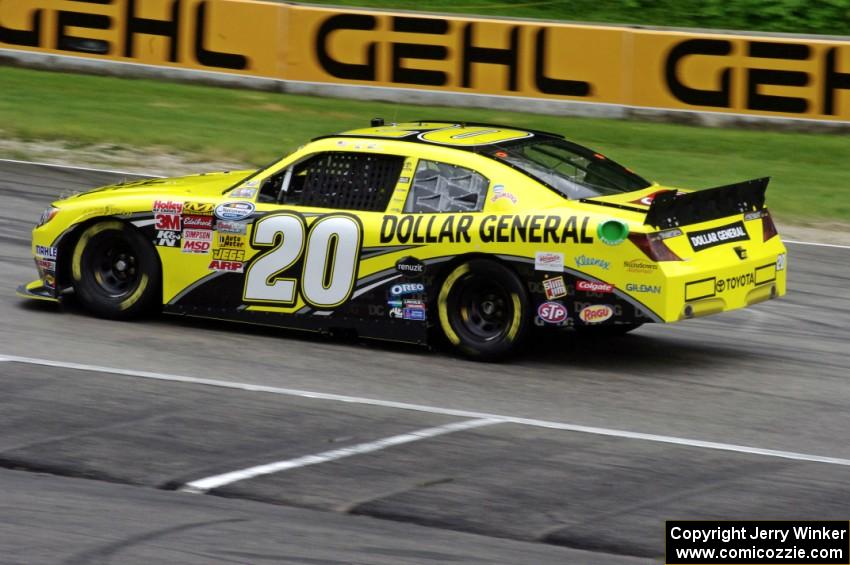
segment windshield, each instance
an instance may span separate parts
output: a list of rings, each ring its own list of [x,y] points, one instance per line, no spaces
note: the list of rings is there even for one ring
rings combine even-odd
[[[620,165],[593,151],[561,139],[548,139],[534,138],[530,142],[499,147],[489,155],[496,159],[507,163],[548,186],[569,199],[576,199],[634,191],[648,187],[651,183]]]

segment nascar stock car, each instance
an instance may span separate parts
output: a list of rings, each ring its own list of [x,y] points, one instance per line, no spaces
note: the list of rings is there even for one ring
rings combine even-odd
[[[569,327],[602,335],[626,332],[648,322],[671,322],[742,308],[786,293],[785,250],[764,202],[767,178],[698,191],[663,188],[598,153],[550,133],[483,124],[424,121],[386,125],[378,118],[369,127],[318,138],[267,167],[256,170],[126,182],[81,193],[56,202],[45,211],[33,233],[32,247],[40,278],[18,289],[20,295],[54,301],[71,292],[91,313],[108,318],[129,318],[153,311],[328,332],[344,329],[365,337],[420,343],[441,335],[460,352],[477,359],[495,359],[515,349],[532,327]]]

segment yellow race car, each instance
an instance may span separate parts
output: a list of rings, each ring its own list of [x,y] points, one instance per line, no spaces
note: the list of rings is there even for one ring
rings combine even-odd
[[[647,322],[669,322],[742,308],[786,293],[786,252],[764,203],[767,178],[699,191],[674,190],[654,184],[596,152],[554,134],[486,124],[423,121],[386,125],[378,118],[367,128],[321,137],[263,169],[124,183],[93,190],[53,203],[34,230],[32,247],[40,279],[18,289],[23,296],[56,301],[71,291],[94,315],[126,319],[154,311],[320,331],[353,330],[363,337],[424,343],[436,333],[469,357],[492,360],[513,351],[534,326],[612,333],[629,331]]]

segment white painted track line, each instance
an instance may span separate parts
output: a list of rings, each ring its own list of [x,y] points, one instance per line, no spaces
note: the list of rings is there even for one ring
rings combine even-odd
[[[850,245],[830,244],[810,242],[797,241],[793,240],[784,240],[783,238],[783,243],[788,243],[802,245],[815,246],[833,248],[850,249]]]
[[[417,404],[345,395],[318,392],[220,380],[114,368],[10,355],[0,353],[0,359],[12,362],[118,375],[223,388],[360,404],[485,420],[581,433],[723,451],[785,459],[820,463],[850,467],[850,459],[724,443],[598,427],[569,423],[542,420]]]
[[[132,176],[158,178],[165,178],[165,177],[148,173],[138,173],[123,171],[103,169],[69,165],[27,161],[10,159],[0,159],[1,162],[39,166],[44,167],[59,168],[92,172],[108,173],[111,174]]]
[[[423,429],[378,440],[307,456],[257,466],[200,479],[185,484],[179,491],[194,493],[201,493],[230,484],[260,476],[336,460],[362,454],[370,453],[391,447],[457,432],[500,423],[502,421],[494,419],[483,418],[462,421],[430,428]]]

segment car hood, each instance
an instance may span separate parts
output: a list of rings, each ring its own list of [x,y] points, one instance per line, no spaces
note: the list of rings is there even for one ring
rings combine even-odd
[[[123,181],[119,183],[105,186],[67,196],[55,204],[68,203],[81,203],[88,200],[108,198],[112,196],[147,196],[168,197],[189,196],[202,197],[215,197],[219,196],[230,187],[235,185],[253,173],[253,170],[207,173],[182,177],[164,178],[155,178],[132,181]]]

